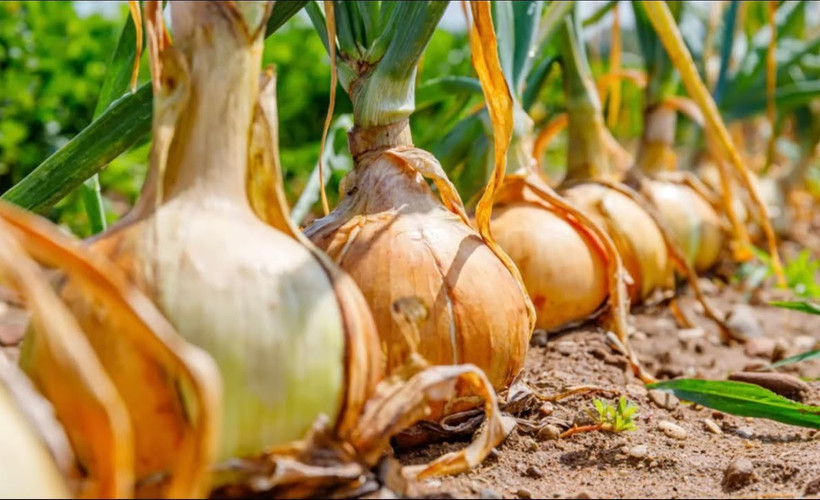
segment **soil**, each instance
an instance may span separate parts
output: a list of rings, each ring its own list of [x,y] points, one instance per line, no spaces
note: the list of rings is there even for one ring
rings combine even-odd
[[[794,497],[820,493],[820,430],[791,426],[767,420],[737,417],[651,393],[631,373],[624,358],[606,343],[604,331],[596,325],[585,325],[556,334],[535,333],[521,381],[540,395],[551,396],[582,386],[592,390],[549,403],[536,402],[534,407],[520,415],[541,427],[549,424],[563,432],[575,423],[582,425],[595,398],[613,401],[622,395],[638,406],[635,430],[618,433],[595,431],[559,438],[520,425],[482,465],[469,473],[410,485],[409,496],[425,498],[468,497],[472,498],[723,497]],[[754,292],[745,291],[741,284],[728,284],[723,277],[700,278],[709,300],[722,311],[733,313],[735,320],[752,339],[746,344],[724,345],[715,326],[704,317],[688,288],[679,289],[677,303],[693,326],[682,329],[668,306],[668,301],[633,309],[631,343],[645,369],[661,380],[681,377],[725,380],[732,373],[758,368],[775,360],[820,346],[820,317],[768,306],[768,300],[789,298],[789,294],[768,284]],[[14,360],[27,319],[17,308],[4,306],[0,311],[0,353]],[[810,387],[800,395],[807,404],[820,405],[820,359],[782,367],[779,372],[803,378]],[[466,445],[464,439],[396,453],[403,464],[419,464]],[[661,428],[671,423],[683,429],[685,436],[671,437]],[[384,488],[368,496],[394,498],[393,493]],[[0,295],[0,305],[14,300]]]
[[[681,497],[796,497],[820,493],[820,430],[792,426],[768,420],[738,417],[650,393],[626,366],[626,361],[606,344],[604,331],[594,326],[583,326],[545,339],[536,335],[521,379],[546,397],[580,386],[595,386],[601,392],[585,393],[547,404],[537,419],[566,431],[574,423],[582,424],[594,398],[614,401],[621,394],[639,407],[634,431],[616,433],[597,431],[556,439],[518,427],[483,465],[467,474],[422,482],[412,494],[421,497],[516,498]],[[660,380],[680,377],[725,380],[731,373],[758,368],[776,360],[818,347],[820,340],[820,317],[769,306],[767,301],[788,299],[788,293],[769,287],[755,293],[743,292],[740,285],[730,286],[722,280],[700,278],[710,301],[724,312],[732,311],[746,323],[750,334],[761,334],[746,345],[724,345],[719,338],[717,328],[702,316],[692,295],[685,289],[679,293],[678,303],[695,328],[681,328],[665,303],[633,310],[631,343],[644,366]],[[802,402],[820,406],[820,360],[786,366],[777,371],[805,379],[809,386]],[[462,443],[443,443],[397,454],[402,463],[420,463],[459,447]],[[686,431],[683,439],[670,438],[660,427],[671,422]],[[716,424],[716,431],[707,429],[706,419]]]

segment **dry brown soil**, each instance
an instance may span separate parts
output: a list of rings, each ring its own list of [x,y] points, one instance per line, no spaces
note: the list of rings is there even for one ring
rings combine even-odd
[[[529,417],[565,430],[575,423],[582,423],[594,397],[612,400],[622,394],[638,405],[637,430],[622,433],[592,432],[554,440],[548,432],[535,433],[518,428],[477,470],[453,477],[425,481],[413,493],[421,497],[521,498],[678,497],[798,497],[820,491],[820,431],[759,419],[738,417],[670,399],[654,398],[626,367],[624,357],[613,353],[599,327],[586,326],[551,336],[546,343],[536,337],[528,357],[523,380],[543,395],[557,394],[584,384],[602,389],[600,393],[582,394],[549,404]],[[698,326],[694,329],[681,329],[664,303],[636,310],[631,320],[636,331],[631,342],[646,368],[659,379],[690,377],[725,380],[730,373],[753,369],[780,357],[796,354],[817,346],[820,336],[820,317],[768,306],[765,301],[784,298],[783,291],[745,292],[720,280],[701,279],[713,304],[725,312],[751,302],[745,321],[760,325],[763,335],[749,345],[724,345],[718,337],[717,329],[698,313],[699,308],[686,289],[679,300],[684,313]],[[811,388],[804,396],[805,403],[820,405],[820,381],[820,362],[806,361],[779,370],[805,379]],[[464,444],[445,443],[398,454],[403,463],[417,463]],[[660,428],[661,422],[671,422],[686,431],[684,439],[670,437]],[[706,419],[718,424],[709,431]]]

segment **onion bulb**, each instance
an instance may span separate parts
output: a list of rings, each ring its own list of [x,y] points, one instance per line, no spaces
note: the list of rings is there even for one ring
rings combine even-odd
[[[373,312],[386,356],[388,373],[405,364],[409,353],[401,340],[401,326],[390,313],[391,304],[404,297],[416,297],[429,311],[428,318],[419,327],[419,355],[434,365],[471,363],[483,370],[496,390],[507,388],[523,367],[534,320],[531,304],[514,265],[492,240],[488,227],[493,189],[488,189],[490,204],[480,204],[476,231],[465,214],[461,200],[436,158],[426,151],[413,147],[408,119],[394,119],[398,110],[382,111],[373,124],[363,123],[359,104],[380,99],[381,92],[366,97],[354,93],[360,89],[382,90],[364,74],[362,82],[349,86],[354,104],[354,127],[350,132],[349,143],[355,166],[340,186],[344,197],[333,211],[307,228],[305,234],[357,282]],[[498,63],[489,16],[488,4],[474,1],[471,8],[482,11],[477,17],[482,27],[473,29],[471,37],[477,68],[486,57]],[[444,414],[475,406],[473,398],[457,398],[428,417],[433,420]],[[497,161],[495,170],[503,176],[508,136],[496,135]],[[475,55],[476,37],[491,44],[485,55]],[[488,77],[488,69],[481,67],[479,73],[483,86]],[[406,87],[415,77],[411,72],[407,79],[393,84]],[[412,109],[412,89],[410,85],[409,101],[400,110]],[[509,93],[497,88],[499,100],[509,99]],[[424,179],[431,179],[438,189],[438,197]],[[406,61],[407,67],[414,68],[416,63]],[[378,66],[371,74],[378,75]]]
[[[382,373],[373,322],[354,285],[285,225],[275,228],[261,220],[249,203],[249,193],[259,187],[249,183],[248,169],[266,169],[274,155],[271,127],[275,119],[275,96],[272,78],[266,78],[260,95],[259,71],[266,22],[271,10],[270,2],[175,2],[170,4],[175,44],[168,43],[158,3],[149,3],[146,18],[154,91],[153,140],[150,181],[139,214],[97,239],[92,247],[122,268],[154,300],[183,338],[209,352],[219,366],[224,390],[221,436],[217,460],[251,455],[304,437],[320,414],[339,428],[350,426]],[[274,222],[288,219],[280,197],[266,200]]]

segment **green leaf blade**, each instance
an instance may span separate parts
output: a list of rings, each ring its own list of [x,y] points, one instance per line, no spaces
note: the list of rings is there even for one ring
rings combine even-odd
[[[646,387],[671,393],[680,398],[723,412],[746,417],[763,418],[801,427],[820,428],[820,408],[791,401],[757,385],[740,382],[691,379],[679,379],[652,384]]]

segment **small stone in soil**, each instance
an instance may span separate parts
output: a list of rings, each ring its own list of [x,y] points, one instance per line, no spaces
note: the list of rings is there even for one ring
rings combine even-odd
[[[573,342],[566,341],[563,341],[556,343],[555,348],[556,351],[564,356],[569,356],[575,352],[576,352],[577,348],[576,344]]]
[[[548,335],[545,331],[541,330],[536,330],[531,337],[530,344],[535,347],[546,347],[548,344]]]
[[[637,445],[629,449],[628,455],[633,458],[641,459],[645,458],[648,454],[648,449],[647,445]]]
[[[792,344],[794,349],[799,352],[803,352],[808,350],[812,350],[818,342],[813,336],[807,335],[801,335],[794,338]]]
[[[539,413],[543,416],[548,416],[552,414],[554,410],[552,403],[548,402],[544,402],[539,408]]]
[[[494,490],[489,488],[485,488],[480,491],[479,496],[482,499],[500,499],[504,497],[499,493]]]
[[[735,457],[729,464],[725,470],[722,485],[725,491],[733,491],[744,487],[751,483],[754,479],[754,468],[752,462],[748,459],[744,457]]]
[[[516,491],[516,495],[520,498],[524,499],[528,499],[532,498],[532,492],[527,489],[523,488],[521,488]]]
[[[658,428],[667,436],[675,439],[682,440],[687,439],[687,432],[681,427],[669,421],[662,421],[658,423]]]
[[[708,431],[714,434],[719,435],[723,433],[721,427],[712,420],[707,418],[703,420],[704,425],[707,430]]]
[[[820,476],[811,480],[806,484],[804,492],[804,496],[816,495],[820,494]]]
[[[729,313],[728,318],[726,323],[728,327],[736,333],[742,338],[747,339],[751,339],[763,337],[764,333],[759,321],[756,316],[753,308],[747,304],[735,304]]]
[[[545,475],[543,473],[538,467],[530,465],[532,466],[527,467],[526,470],[526,476],[536,479],[541,478]]]
[[[549,424],[538,431],[537,438],[542,441],[549,440],[554,440],[558,439],[561,433],[561,429],[555,425]]]
[[[745,439],[748,439],[754,436],[754,432],[753,428],[745,426],[737,429],[735,432],[737,435]]]
[[[666,392],[658,390],[651,390],[647,393],[649,398],[657,407],[669,410],[674,410],[679,405],[679,399],[675,396]]]
[[[695,327],[695,328],[682,329],[678,331],[678,338],[683,341],[689,341],[702,338],[706,335],[705,334],[704,329]]]
[[[753,338],[747,341],[744,347],[744,353],[750,357],[757,357],[770,359],[774,351],[776,343],[774,339],[760,337],[758,338]]]

